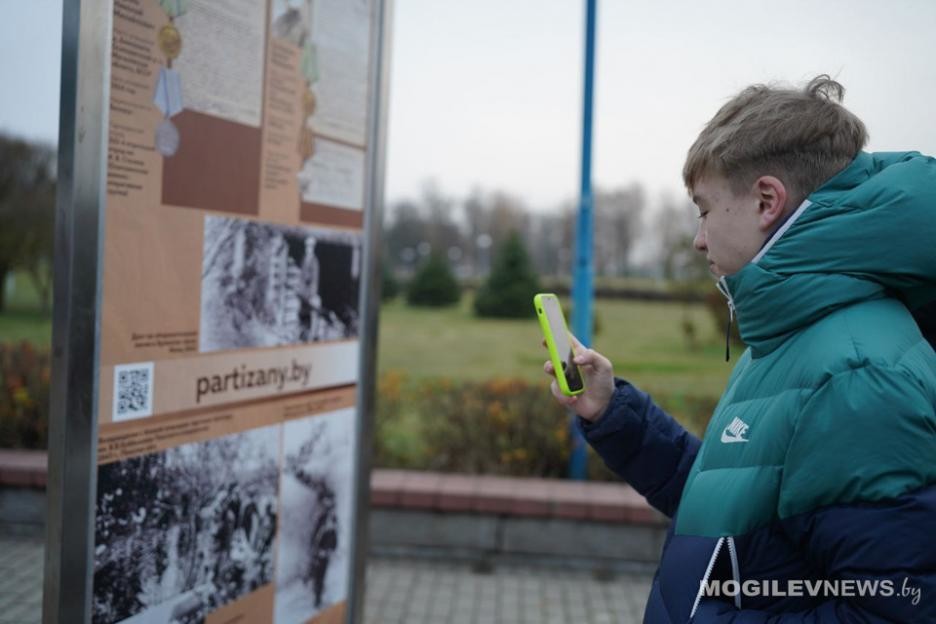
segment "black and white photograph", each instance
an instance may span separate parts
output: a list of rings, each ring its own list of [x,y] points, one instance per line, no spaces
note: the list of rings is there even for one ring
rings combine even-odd
[[[330,606],[347,599],[351,532],[352,460],[354,453],[354,408],[288,422],[284,426],[284,458],[281,476],[281,508],[276,573],[275,624],[304,624]]]
[[[208,613],[271,582],[277,521],[280,425],[243,432],[203,442],[187,444],[161,452],[104,465],[99,468],[96,507],[92,622],[96,624],[194,624],[203,622]]]
[[[200,352],[242,348],[265,347],[354,338],[358,335],[362,239],[358,232],[273,224],[209,215],[205,220],[202,277],[201,281]]]

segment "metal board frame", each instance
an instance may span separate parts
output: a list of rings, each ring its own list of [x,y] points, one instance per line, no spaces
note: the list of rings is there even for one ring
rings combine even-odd
[[[43,599],[43,622],[47,624],[90,622],[97,448],[97,406],[103,230],[106,193],[106,147],[109,112],[112,0],[68,0],[63,5],[62,61],[53,299],[52,372],[49,425],[47,498],[48,502]]]
[[[102,255],[105,223],[111,44],[113,0],[66,0],[63,8],[61,89],[53,301],[52,374],[49,429],[48,501],[42,620],[44,624],[88,624],[91,616],[98,427],[97,420]],[[358,379],[351,560],[346,622],[362,623],[368,546],[370,476],[375,397],[377,335],[380,294],[380,248],[383,208],[392,0],[375,0],[371,45],[367,191],[365,206],[363,278],[360,297],[364,316],[360,337],[360,374]]]
[[[386,141],[392,14],[392,0],[375,0],[371,44],[370,79],[370,113],[368,132],[369,155],[367,179],[369,183],[365,205],[364,278],[361,289],[361,308],[365,313],[359,338],[361,347],[360,368],[357,398],[357,440],[352,522],[353,541],[350,560],[348,609],[346,619],[349,624],[361,624],[364,620],[364,599],[366,588],[366,563],[369,546],[369,519],[370,479],[374,429],[379,306],[381,295],[381,237],[383,217]]]

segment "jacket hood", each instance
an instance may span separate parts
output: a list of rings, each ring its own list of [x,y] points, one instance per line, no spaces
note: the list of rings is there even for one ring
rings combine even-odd
[[[859,153],[852,163],[813,192],[773,236],[755,258],[736,273],[721,278],[720,283],[733,305],[742,339],[751,348],[753,357],[765,356],[783,343],[787,338],[835,310],[862,301],[892,296],[901,298],[911,310],[936,300],[936,159],[916,153]]]

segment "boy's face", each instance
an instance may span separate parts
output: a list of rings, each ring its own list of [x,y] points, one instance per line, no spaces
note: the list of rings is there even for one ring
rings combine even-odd
[[[759,177],[748,190],[741,194],[735,194],[726,179],[716,174],[710,174],[699,179],[691,190],[693,201],[699,209],[699,225],[693,244],[697,250],[706,254],[710,271],[717,277],[733,274],[743,268],[759,251],[773,227],[782,216],[786,201],[786,190],[777,178],[770,176]]]

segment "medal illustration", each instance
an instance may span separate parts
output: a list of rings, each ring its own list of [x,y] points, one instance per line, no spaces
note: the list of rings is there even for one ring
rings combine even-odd
[[[165,25],[160,29],[157,37],[159,48],[170,61],[177,58],[182,48],[182,38],[177,28],[171,23]]]
[[[302,51],[301,64],[301,70],[307,81],[311,85],[318,81],[320,76],[319,71],[317,48],[315,44],[307,42]]]
[[[177,114],[183,110],[183,106],[181,88],[181,79],[179,71],[162,66],[160,69],[153,101],[163,114],[164,117],[169,118]]]
[[[189,0],[159,0],[159,3],[164,12],[171,18],[176,18],[186,13],[188,9]]]
[[[189,0],[159,0],[159,4],[168,17],[169,22],[161,27],[157,34],[157,45],[166,58],[166,65],[160,68],[153,97],[153,103],[162,113],[164,118],[155,131],[154,142],[156,150],[164,157],[173,157],[180,147],[180,134],[176,125],[170,119],[183,110],[181,76],[177,70],[172,69],[172,61],[178,57],[182,49],[182,36],[172,20],[186,13],[188,9]]]
[[[312,157],[314,153],[314,144],[315,142],[314,135],[311,129],[307,128],[303,128],[300,136],[299,149],[300,154],[304,161]]]
[[[174,124],[168,119],[164,119],[159,125],[156,130],[155,137],[155,146],[158,152],[165,157],[171,157],[177,152],[180,142],[180,135],[178,130]]]
[[[304,117],[306,119],[314,114],[317,106],[317,99],[315,93],[308,89],[303,95],[303,105]]]

